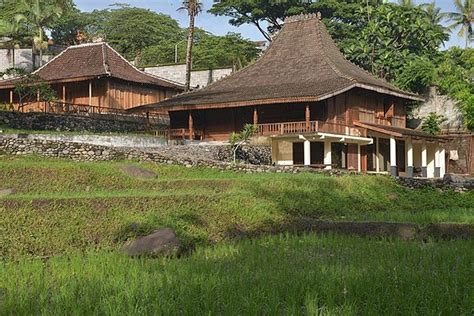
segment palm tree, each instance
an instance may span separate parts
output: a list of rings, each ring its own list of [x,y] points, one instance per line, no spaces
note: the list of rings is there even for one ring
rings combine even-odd
[[[16,65],[15,60],[15,49],[17,45],[21,42],[22,35],[21,31],[22,23],[25,19],[24,15],[18,14],[9,22],[0,20],[0,34],[8,38],[7,44],[8,43],[12,50],[12,68],[15,68]]]
[[[189,23],[187,41],[186,64],[186,71],[185,90],[186,92],[190,90],[191,73],[192,61],[192,51],[194,38],[195,24],[195,18],[202,10],[202,3],[198,0],[185,0],[182,2],[182,6],[179,10],[186,10],[188,14],[189,18]]]
[[[465,47],[468,48],[470,42],[473,38],[474,9],[474,0],[464,0],[464,2],[461,0],[454,0],[454,4],[458,12],[447,12],[442,15],[453,22],[447,27],[451,32],[455,29],[459,28],[458,37],[465,37],[466,42]]]
[[[441,20],[443,19],[443,14],[440,13],[441,9],[442,8],[437,7],[435,2],[434,1],[430,3],[425,3],[420,5],[420,8],[424,10],[428,15],[430,19],[430,21],[434,24],[441,24]]]
[[[398,0],[398,4],[402,6],[409,7],[415,7],[416,5],[414,1],[415,0]]]
[[[43,48],[45,44],[43,38],[44,32],[44,28],[52,21],[56,18],[59,18],[62,14],[65,7],[65,1],[63,0],[50,1],[30,0],[22,0],[20,5],[22,10],[25,14],[29,21],[29,22],[33,24],[37,31],[37,36],[34,36],[33,41],[33,49],[39,50],[40,60],[40,67],[43,63]]]

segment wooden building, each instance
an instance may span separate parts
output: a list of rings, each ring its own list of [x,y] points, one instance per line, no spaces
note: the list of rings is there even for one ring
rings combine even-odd
[[[186,137],[193,140],[214,141],[228,140],[230,133],[240,131],[246,123],[257,125],[259,136],[266,137],[272,147],[273,163],[278,164],[296,164],[406,175],[410,176],[439,177],[445,173],[445,154],[439,145],[441,138],[406,128],[406,106],[410,103],[424,100],[420,96],[403,91],[389,83],[372,75],[346,60],[330,36],[324,24],[317,14],[296,16],[287,18],[283,27],[263,56],[253,64],[198,91],[178,95],[155,105],[139,107],[135,110],[147,111],[159,108],[168,110],[171,122],[170,137]]]
[[[37,100],[21,108],[22,111],[61,112],[67,112],[73,110],[100,113],[115,112],[128,109],[137,106],[159,102],[183,91],[183,86],[179,84],[141,71],[136,68],[106,43],[96,43],[74,46],[70,46],[42,67],[32,73],[50,84],[55,91],[59,100],[53,104],[46,104]],[[19,110],[19,99],[14,90],[19,79],[0,80],[0,104],[8,104],[15,110]]]

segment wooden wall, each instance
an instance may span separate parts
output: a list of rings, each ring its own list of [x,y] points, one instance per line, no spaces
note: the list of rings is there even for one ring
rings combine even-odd
[[[360,121],[400,127],[405,127],[405,107],[402,101],[395,98],[360,89],[356,89],[323,101],[308,104],[302,103],[263,105],[257,107],[259,123],[298,122],[305,121],[305,108],[309,104],[311,121],[324,121],[342,125],[353,126],[353,121]],[[204,131],[204,138],[208,140],[226,140],[232,132],[239,132],[245,124],[253,122],[253,111],[255,107],[248,107],[196,110],[192,111],[194,129]],[[189,111],[170,111],[171,129],[188,128]]]
[[[159,102],[174,95],[177,91],[169,88],[144,85],[111,78],[102,78],[89,81],[84,81],[69,83],[59,83],[50,85],[56,92],[59,101],[73,104],[86,105],[108,108],[127,109],[141,105],[155,103]],[[0,91],[0,104],[10,104],[10,91],[14,89],[4,89]],[[44,111],[44,104],[41,102],[36,102],[25,107],[25,112],[36,111]],[[14,98],[15,110],[18,106],[18,96],[14,94]],[[91,98],[89,95],[89,84],[91,84]]]

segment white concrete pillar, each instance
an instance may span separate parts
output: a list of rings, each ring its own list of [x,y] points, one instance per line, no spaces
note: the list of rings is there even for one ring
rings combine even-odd
[[[397,171],[397,164],[396,160],[397,156],[396,149],[396,141],[394,137],[391,137],[390,140],[390,168],[391,168],[390,172],[392,176],[397,176],[398,172]]]
[[[425,179],[428,175],[427,164],[428,166],[428,160],[427,145],[425,140],[422,141],[421,154],[421,160],[422,177],[425,177]]]
[[[327,141],[325,141],[324,144],[324,164],[327,166],[324,168],[328,169],[332,169],[332,157],[331,146],[331,142]]]
[[[346,155],[345,146],[342,147],[341,156],[341,165],[342,169],[345,169],[346,167]]]
[[[444,176],[446,172],[446,167],[445,154],[445,150],[444,148],[440,148],[440,156],[439,154],[440,162],[440,177],[444,177]]]
[[[440,176],[440,149],[439,144],[440,143],[436,142],[434,167],[434,176],[435,178],[439,178]]]
[[[309,140],[305,140],[304,143],[304,164],[305,166],[309,166],[311,163],[311,144]]]
[[[405,141],[406,153],[406,157],[407,165],[406,172],[408,177],[413,177],[414,175],[414,156],[413,143],[411,137]]]
[[[379,137],[376,137],[376,141],[375,145],[376,149],[376,157],[375,161],[376,165],[376,171],[377,173],[380,172],[380,161],[379,144]]]
[[[358,163],[358,172],[361,172],[362,171],[361,166],[361,148],[360,144],[357,144],[358,154],[357,153]]]

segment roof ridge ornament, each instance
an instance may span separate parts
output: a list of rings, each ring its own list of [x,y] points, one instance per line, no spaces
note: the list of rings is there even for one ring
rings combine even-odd
[[[316,19],[321,20],[322,17],[321,12],[318,11],[317,13],[302,13],[298,15],[294,15],[285,17],[284,21],[285,25],[287,23],[297,22],[300,21]]]

